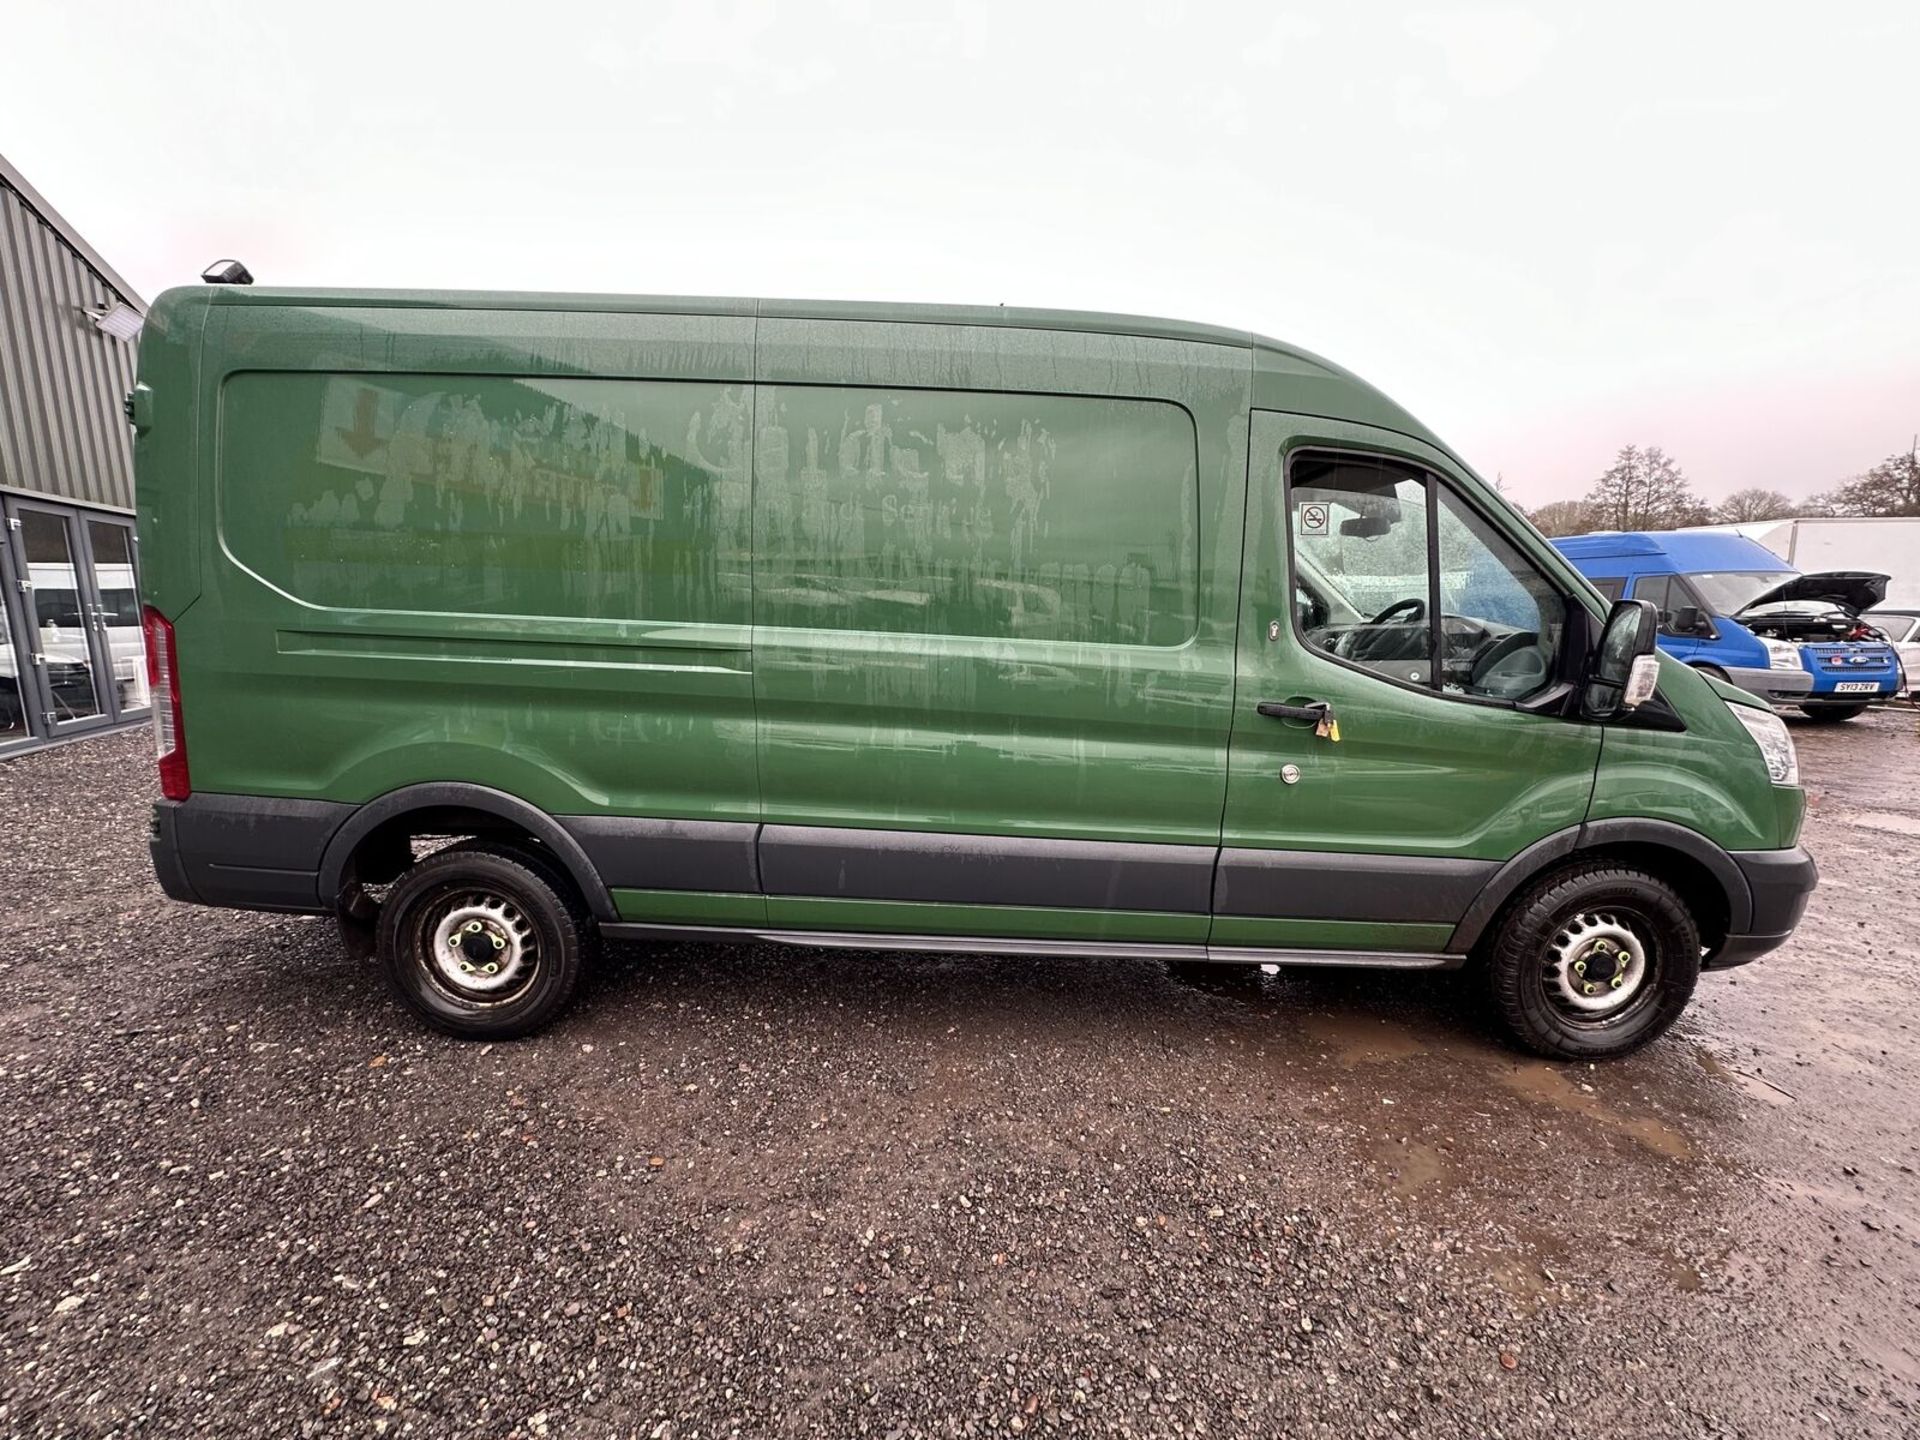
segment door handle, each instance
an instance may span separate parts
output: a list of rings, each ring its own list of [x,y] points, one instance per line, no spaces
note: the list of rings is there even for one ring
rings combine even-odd
[[[1312,702],[1301,705],[1294,705],[1272,701],[1257,702],[1256,710],[1259,715],[1271,718],[1296,720],[1316,723],[1328,717],[1332,707],[1326,702]]]

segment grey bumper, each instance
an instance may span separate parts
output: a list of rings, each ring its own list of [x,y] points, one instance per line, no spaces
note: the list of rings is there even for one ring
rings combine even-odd
[[[299,913],[328,913],[318,894],[319,865],[328,840],[354,807],[338,803],[234,795],[196,794],[184,801],[158,801],[153,808],[149,847],[157,878],[164,892],[174,899],[209,905]]]
[[[1802,917],[1818,879],[1817,865],[1804,849],[1798,847],[1782,850],[1731,852],[1731,857],[1745,878],[1751,898],[1751,915],[1742,933],[1730,934],[1720,948],[1702,964],[1704,969],[1723,969],[1747,963],[1779,947],[1790,937]]]
[[[1814,677],[1808,671],[1747,667],[1723,667],[1728,681],[1742,690],[1773,702],[1793,702],[1808,694],[1812,690]]]

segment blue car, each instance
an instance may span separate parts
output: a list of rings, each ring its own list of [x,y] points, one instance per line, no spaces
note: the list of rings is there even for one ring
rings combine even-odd
[[[1883,600],[1889,577],[1860,571],[1803,575],[1757,542],[1729,531],[1605,532],[1554,540],[1556,547],[1609,598],[1650,599],[1661,612],[1659,646],[1684,662],[1775,703],[1797,705],[1814,719],[1834,721],[1856,717],[1871,703],[1903,694],[1904,680],[1897,654],[1858,614]]]

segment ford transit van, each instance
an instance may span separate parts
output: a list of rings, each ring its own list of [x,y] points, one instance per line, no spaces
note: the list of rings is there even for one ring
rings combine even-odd
[[[1337,365],[1249,333],[1155,320],[1047,311],[588,296],[309,292],[206,286],[167,291],[148,314],[134,396],[144,611],[161,754],[151,853],[165,891],[183,901],[337,917],[423,1021],[462,1036],[521,1036],[558,1015],[601,940],[776,940],[867,949],[1469,971],[1516,1042],[1550,1057],[1612,1057],[1659,1035],[1686,1006],[1700,972],[1749,962],[1787,939],[1814,883],[1792,740],[1755,699],[1656,654],[1652,606],[1603,598],[1486,483],[1402,408]]]
[[[1555,540],[1555,545],[1609,598],[1630,596],[1649,600],[1659,610],[1659,647],[1692,666],[1777,704],[1795,704],[1811,719],[1830,722],[1855,718],[1872,703],[1898,698],[1903,688],[1902,665],[1894,648],[1861,613],[1885,599],[1889,576],[1855,571],[1803,574],[1759,543],[1741,534],[1710,530],[1666,532],[1604,532]]]

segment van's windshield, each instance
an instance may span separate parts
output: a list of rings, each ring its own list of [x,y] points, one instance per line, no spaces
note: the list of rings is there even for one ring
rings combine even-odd
[[[1694,572],[1687,576],[1713,613],[1728,617],[1735,616],[1759,595],[1791,578],[1786,572],[1765,572],[1736,571],[1732,572]]]

